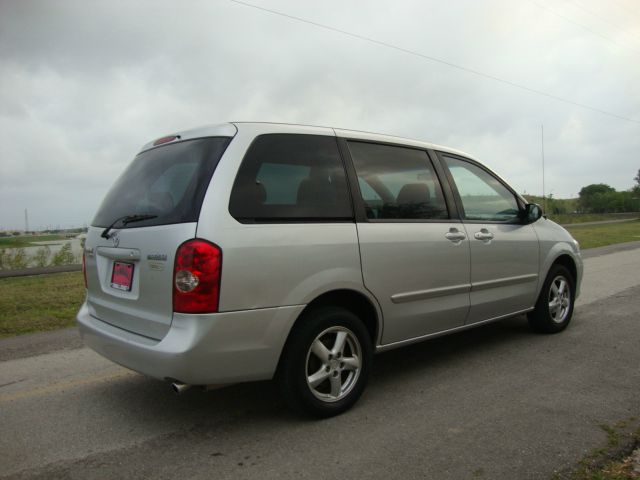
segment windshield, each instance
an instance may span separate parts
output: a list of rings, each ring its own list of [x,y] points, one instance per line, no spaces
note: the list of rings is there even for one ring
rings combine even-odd
[[[117,218],[135,215],[149,215],[148,219],[117,227],[124,228],[192,222],[197,221],[204,196],[212,175],[230,140],[228,137],[209,137],[170,144],[140,153],[118,179],[104,199],[91,225],[102,227],[106,227],[112,224]]]

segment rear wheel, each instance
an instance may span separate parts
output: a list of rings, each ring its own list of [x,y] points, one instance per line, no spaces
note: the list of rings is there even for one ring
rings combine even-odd
[[[278,382],[284,399],[291,408],[299,412],[318,417],[328,417],[342,413],[350,408],[360,397],[366,385],[372,361],[372,346],[368,331],[358,317],[348,310],[337,307],[322,307],[305,313],[292,332],[285,348],[278,373]]]
[[[565,329],[571,321],[574,306],[575,294],[575,285],[573,277],[567,268],[561,265],[554,265],[550,270],[541,291],[534,310],[528,314],[529,323],[532,329],[538,332],[547,333],[557,333]]]

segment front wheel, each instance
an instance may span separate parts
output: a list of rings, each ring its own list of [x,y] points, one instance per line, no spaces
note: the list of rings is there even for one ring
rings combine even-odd
[[[372,361],[372,347],[369,333],[359,318],[348,310],[337,307],[322,307],[306,313],[301,317],[287,342],[280,365],[277,378],[283,396],[287,404],[296,411],[318,417],[329,417],[342,413],[350,408],[360,397],[366,385]]]
[[[571,321],[574,306],[575,296],[575,285],[573,277],[567,268],[561,265],[554,265],[550,270],[543,286],[536,304],[534,310],[528,314],[529,323],[532,329],[538,332],[545,333],[557,333],[565,329]]]

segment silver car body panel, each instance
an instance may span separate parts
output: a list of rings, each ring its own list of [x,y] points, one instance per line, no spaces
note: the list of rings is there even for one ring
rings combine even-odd
[[[104,228],[90,226],[85,243],[86,259],[86,270],[88,289],[86,303],[92,316],[114,326],[154,339],[162,339],[170,329],[173,313],[172,299],[173,267],[177,246],[194,236],[196,231],[196,223],[183,223],[177,224],[134,228],[112,229],[108,240],[100,236]],[[133,265],[133,283],[130,291],[124,291],[111,286],[111,277],[115,261],[127,262]]]
[[[375,351],[378,353],[399,348],[431,339],[459,332],[508,318],[531,311],[533,307],[514,312],[504,315],[487,319],[473,323],[471,323],[445,330],[417,337],[409,338],[401,341],[380,345],[377,346]]]
[[[200,315],[174,314],[171,328],[161,340],[154,340],[113,326],[97,319],[91,315],[85,303],[77,317],[79,329],[85,344],[107,358],[123,366],[155,378],[197,385],[204,385],[270,379],[275,371],[287,334],[305,306],[294,306]]]
[[[198,222],[117,230],[118,245],[99,236],[104,228],[90,227],[86,245],[88,298],[78,314],[79,327],[86,344],[121,365],[157,378],[192,384],[228,383],[272,378],[288,335],[306,305],[323,294],[337,290],[357,292],[372,304],[378,320],[377,352],[461,330],[531,310],[550,266],[561,256],[567,255],[576,263],[578,292],[582,273],[582,263],[577,245],[565,230],[544,218],[531,225],[516,225],[451,222],[394,222],[268,223],[242,224],[229,214],[229,199],[235,178],[246,151],[258,135],[276,133],[323,135],[399,144],[447,152],[473,159],[463,152],[423,142],[382,135],[321,127],[241,122],[209,126],[177,133],[175,142],[205,136],[228,136],[233,138],[219,162],[206,191]],[[217,244],[223,251],[219,314],[191,315],[172,313],[173,262],[178,245],[191,238],[202,238]],[[114,261],[134,262],[134,282],[131,292],[118,291],[108,284]],[[478,240],[473,235],[484,227],[495,235],[489,243]],[[444,237],[453,227],[467,236],[457,243]],[[143,150],[154,148],[153,141],[144,145]]]
[[[583,275],[583,263],[578,244],[567,230],[554,222],[543,217],[536,222],[532,224],[538,238],[540,249],[540,260],[539,264],[540,276],[535,297],[538,296],[547,273],[556,260],[562,256],[567,256],[572,259],[576,267],[576,299],[580,294],[580,288]]]
[[[365,285],[380,302],[384,315],[383,343],[389,343],[463,325],[469,309],[469,291],[471,287],[469,273],[469,239],[453,243],[444,236],[453,228],[463,229],[461,223],[436,222],[432,223],[358,223],[358,232],[362,261],[362,274]]]
[[[469,324],[504,315],[531,307],[535,302],[539,268],[539,250],[537,236],[531,225],[521,225],[486,223],[464,223],[469,240],[471,251],[471,285],[470,302],[471,306],[467,320]],[[474,236],[481,231],[493,234],[492,240],[479,240]]]
[[[276,124],[239,124],[237,134],[220,161],[204,200],[198,224],[197,237],[212,239],[223,251],[223,267],[220,300],[220,311],[229,311],[301,304],[307,304],[320,295],[330,290],[349,289],[364,293],[356,227],[354,222],[330,223],[312,223],[242,224],[230,215],[228,208],[233,183],[244,154],[257,135],[271,133],[292,133],[333,136],[333,130],[320,127],[298,127]]]

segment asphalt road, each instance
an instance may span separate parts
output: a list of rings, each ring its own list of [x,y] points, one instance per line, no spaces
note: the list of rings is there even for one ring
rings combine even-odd
[[[0,341],[0,350],[10,345],[13,352],[0,361],[0,478],[24,479],[221,478],[332,478],[541,479],[572,466],[589,450],[606,445],[606,435],[602,427],[640,414],[640,249],[627,247],[588,253],[583,291],[571,326],[562,334],[550,336],[532,334],[521,317],[379,355],[368,390],[354,409],[339,417],[322,421],[305,421],[287,412],[270,382],[239,385],[208,392],[192,390],[181,396],[174,395],[166,384],[127,371],[68,340],[72,330],[58,335],[55,352],[43,347],[27,348],[18,341]]]

